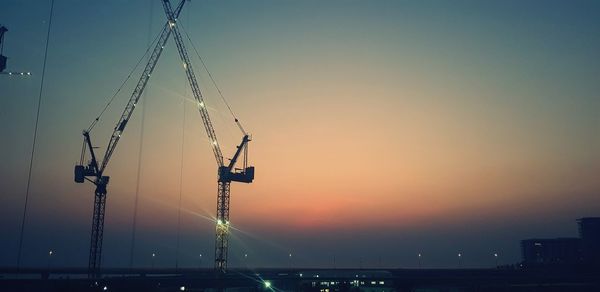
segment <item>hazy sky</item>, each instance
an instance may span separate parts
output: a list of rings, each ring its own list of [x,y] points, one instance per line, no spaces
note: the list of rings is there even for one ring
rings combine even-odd
[[[575,218],[600,215],[600,1],[297,1],[195,0],[187,3],[178,21],[189,34],[232,107],[254,138],[250,145],[250,162],[257,167],[254,184],[232,184],[231,220],[234,227],[230,252],[230,266],[333,266],[355,266],[417,267],[417,253],[423,253],[423,267],[457,267],[457,252],[463,253],[463,267],[485,267],[494,264],[493,253],[500,253],[500,264],[518,262],[520,238],[577,236]],[[56,250],[52,266],[87,266],[93,195],[93,185],[73,183],[73,167],[79,159],[82,140],[81,132],[94,119],[137,62],[166,20],[159,0],[95,1],[56,0],[49,49],[24,244],[24,266],[46,266],[48,249]],[[185,266],[212,266],[216,201],[216,165],[174,44],[170,39],[146,91],[143,107],[138,107],[105,174],[110,175],[103,254],[105,267],[128,265],[142,116],[144,124],[135,266],[151,265],[151,252],[157,252],[156,266],[174,267],[183,134],[183,173],[180,265]],[[32,71],[31,78],[0,76],[0,266],[15,265],[42,64],[50,0],[3,0],[0,9],[0,22],[10,30],[5,37],[4,55],[9,56],[8,71]],[[229,158],[242,137],[188,43],[189,50],[225,155]],[[138,69],[91,134],[101,154],[140,73]]]

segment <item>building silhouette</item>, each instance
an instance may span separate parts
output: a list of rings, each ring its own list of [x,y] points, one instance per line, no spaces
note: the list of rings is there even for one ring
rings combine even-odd
[[[521,240],[521,247],[523,263],[531,265],[532,264],[572,264],[580,262],[582,259],[582,255],[581,238],[554,238],[548,239],[534,238],[534,239]]]
[[[585,217],[577,220],[579,227],[579,235],[581,239],[582,243],[583,261],[589,264],[600,265],[600,217]]]
[[[584,217],[577,220],[579,231],[579,237],[541,238],[526,239],[521,241],[522,264],[529,266],[538,265],[578,265],[583,264],[587,265],[600,266],[600,217]]]

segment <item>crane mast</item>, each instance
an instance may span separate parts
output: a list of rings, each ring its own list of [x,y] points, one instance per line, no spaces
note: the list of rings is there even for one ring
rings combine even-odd
[[[75,182],[82,183],[87,180],[96,185],[94,200],[94,208],[93,212],[88,267],[89,277],[97,277],[101,262],[104,223],[107,189],[107,185],[109,181],[109,177],[103,175],[104,172],[127,124],[142,94],[155,67],[167,41],[172,31],[170,28],[173,22],[168,21],[164,26],[157,42],[138,82],[118,122],[113,131],[103,158],[100,165],[97,159],[91,141],[89,131],[98,120],[98,118],[94,121],[89,129],[83,132],[84,142],[80,164],[75,166]],[[86,167],[83,162],[86,147],[90,150],[91,160]],[[178,16],[186,0],[182,0],[173,14],[174,17]]]

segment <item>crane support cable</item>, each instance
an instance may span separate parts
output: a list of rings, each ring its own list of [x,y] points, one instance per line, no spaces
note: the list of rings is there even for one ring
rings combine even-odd
[[[54,6],[54,0],[51,1],[48,26],[46,38],[45,49],[42,70],[41,79],[38,98],[37,107],[36,117],[34,129],[32,147],[29,166],[25,199],[21,224],[19,242],[17,260],[17,268],[20,268],[21,263],[22,247],[25,224],[30,190],[32,171],[36,145],[40,113],[41,104],[44,85],[49,42],[52,23],[53,14]]]
[[[92,122],[86,131],[91,131],[96,124],[97,124],[101,117],[108,108],[112,103],[116,97],[120,92],[136,70],[152,49],[154,43],[159,39],[160,33],[156,35],[156,36],[152,42],[148,45],[147,49],[130,72],[111,98],[109,100],[103,109],[99,114]]]
[[[217,91],[219,95],[228,109],[231,115],[238,126],[245,136],[246,132],[241,124],[241,123],[233,111],[229,103],[224,96],[220,88],[217,84],[211,73],[208,69],[203,59],[200,55],[194,43],[191,39],[189,35],[183,26],[181,26],[183,31],[191,45],[193,49],[200,61],[204,69],[207,73],[210,79]]]

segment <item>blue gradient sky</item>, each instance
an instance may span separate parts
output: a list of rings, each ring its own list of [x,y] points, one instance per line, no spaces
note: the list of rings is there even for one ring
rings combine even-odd
[[[287,266],[290,251],[296,266],[330,266],[335,255],[337,266],[417,266],[417,252],[424,255],[423,266],[456,267],[456,253],[463,252],[463,266],[480,267],[493,265],[493,252],[500,253],[500,264],[519,261],[518,240],[530,237],[576,236],[575,218],[600,215],[600,57],[600,2],[594,1],[191,1],[179,18],[240,118],[254,137],[250,147],[251,162],[258,168],[254,184],[232,186],[232,222],[239,230],[232,234],[231,265]],[[131,70],[165,20],[159,0],[91,1],[56,0],[24,244],[24,265],[46,265],[47,250],[55,249],[54,265],[86,266],[92,206],[92,185],[72,183],[72,167],[79,159],[82,129],[86,128]],[[205,266],[211,265],[214,234],[212,222],[202,218],[213,216],[216,202],[215,164],[191,96],[175,47],[171,39],[147,88],[136,256],[136,265],[150,265],[151,252],[158,252],[157,265],[174,266],[182,134],[185,130],[181,266],[198,266],[200,252]],[[9,57],[9,70],[33,72],[27,79],[0,75],[0,229],[0,265],[15,264],[50,1],[4,0],[0,12],[0,22],[9,28],[3,53]],[[106,172],[111,176],[106,220],[104,262],[108,266],[125,266],[128,261],[142,112],[137,109]],[[223,150],[228,157],[241,137],[195,55],[192,60],[207,100]],[[91,135],[95,144],[104,147],[135,82],[129,82]],[[245,264],[242,254],[250,254]]]

